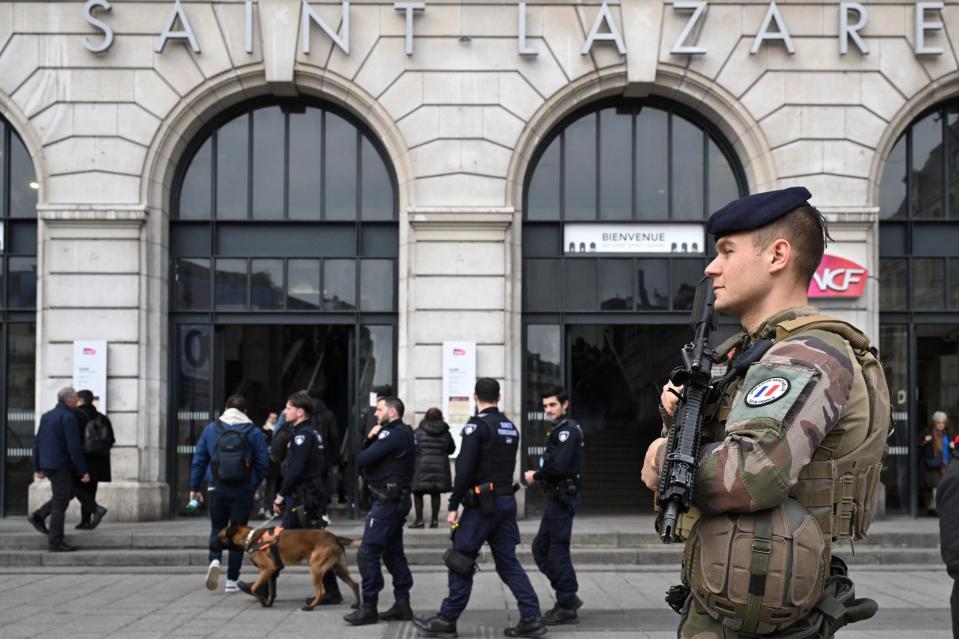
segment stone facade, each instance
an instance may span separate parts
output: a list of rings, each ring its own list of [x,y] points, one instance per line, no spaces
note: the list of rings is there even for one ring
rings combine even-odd
[[[613,40],[598,40],[584,56],[582,48],[605,3],[544,0],[525,7],[525,42],[521,42],[520,9],[515,2],[438,0],[413,13],[412,55],[406,55],[406,15],[391,3],[356,0],[349,5],[349,54],[313,23],[306,54],[301,42],[303,3],[298,0],[191,2],[115,2],[92,13],[113,31],[113,44],[103,53],[90,52],[104,41],[104,32],[85,20],[82,2],[0,2],[0,113],[17,129],[34,158],[40,186],[37,407],[44,410],[71,373],[72,339],[109,340],[109,410],[117,430],[113,484],[101,489],[120,519],[150,519],[166,515],[168,215],[172,175],[187,142],[217,113],[252,96],[308,94],[342,105],[367,123],[383,142],[398,175],[400,218],[398,392],[420,413],[440,400],[440,342],[468,338],[478,341],[478,374],[504,379],[505,409],[520,414],[522,184],[535,148],[551,127],[574,109],[601,97],[657,95],[683,103],[713,122],[733,143],[752,191],[804,183],[833,222],[833,233],[871,272],[878,273],[877,202],[883,159],[904,127],[925,108],[956,93],[957,65],[952,43],[959,35],[958,4],[925,11],[925,22],[944,22],[944,30],[926,28],[925,46],[942,48],[941,54],[916,55],[915,4],[894,1],[870,4],[862,37],[870,52],[864,56],[852,42],[846,55],[839,54],[840,3],[782,2],[777,6],[796,52],[772,38],[750,53],[770,5],[766,2],[712,1],[685,42],[706,48],[705,54],[671,54],[693,11],[648,0],[624,0],[607,8],[627,52],[622,56]],[[872,277],[862,299],[829,307],[878,335],[877,282]],[[186,38],[172,39],[157,53],[159,35],[176,9],[186,14],[200,50],[197,54]],[[309,8],[344,39],[341,3],[315,1]],[[76,307],[74,288],[92,290],[96,311]],[[247,51],[247,16],[252,16],[252,53]]]

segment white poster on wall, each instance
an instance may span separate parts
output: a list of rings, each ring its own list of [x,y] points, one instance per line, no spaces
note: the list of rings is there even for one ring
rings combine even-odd
[[[73,387],[77,390],[89,390],[93,393],[95,402],[100,412],[107,413],[107,341],[85,340],[82,341],[74,341],[73,356]]]
[[[611,224],[565,224],[564,231],[564,251],[567,255],[585,253],[627,253],[634,254],[657,253],[682,253],[703,254],[705,250],[705,232],[703,224],[667,224],[645,223]]]
[[[476,343],[472,341],[444,341],[443,346],[442,409],[457,447],[452,456],[456,456],[459,450],[462,430],[474,411],[473,393],[476,379]]]

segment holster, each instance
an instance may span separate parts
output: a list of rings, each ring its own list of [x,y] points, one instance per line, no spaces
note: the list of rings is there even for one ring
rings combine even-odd
[[[443,555],[443,561],[450,571],[466,579],[471,579],[477,570],[477,564],[471,558],[454,548],[448,548]]]

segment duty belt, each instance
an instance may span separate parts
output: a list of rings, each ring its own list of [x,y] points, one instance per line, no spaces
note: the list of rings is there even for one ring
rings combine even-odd
[[[390,483],[379,487],[369,485],[369,490],[374,499],[380,501],[397,501],[402,499],[410,494],[410,489],[394,483]]]

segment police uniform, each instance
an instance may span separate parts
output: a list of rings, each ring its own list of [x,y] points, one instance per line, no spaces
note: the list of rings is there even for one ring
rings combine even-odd
[[[375,608],[384,583],[380,565],[381,559],[392,576],[395,602],[409,602],[413,579],[404,553],[403,540],[403,524],[412,506],[410,492],[415,462],[415,443],[412,429],[400,419],[382,427],[376,438],[366,440],[364,447],[356,456],[356,463],[363,473],[374,501],[365,524],[362,544],[357,554],[357,561],[362,579],[363,604]]]
[[[532,545],[533,556],[541,572],[548,577],[551,587],[555,590],[557,606],[567,610],[576,609],[580,603],[577,597],[578,585],[570,554],[570,547],[573,519],[581,503],[580,486],[580,475],[583,459],[584,436],[579,423],[565,415],[561,421],[553,425],[548,435],[546,449],[540,460],[540,468],[533,474],[534,480],[542,484],[548,496],[540,527]]]
[[[796,631],[832,634],[831,622],[819,612],[823,600],[832,599],[831,613],[864,603],[854,597],[850,582],[837,579],[846,566],[829,562],[831,543],[838,539],[863,539],[872,516],[873,498],[889,423],[888,390],[879,364],[862,333],[842,321],[820,315],[811,307],[780,310],[750,333],[740,333],[722,347],[731,371],[737,359],[761,341],[772,346],[727,387],[718,402],[706,410],[699,464],[694,481],[694,502],[700,517],[687,541],[684,581],[693,590],[685,602],[679,637],[700,639],[731,638]],[[817,523],[812,532],[821,540],[821,552],[813,552],[806,564],[824,564],[806,585],[812,599],[806,608],[768,603],[778,591],[798,586],[787,577],[770,578],[776,552],[786,552],[769,544],[773,522],[797,537],[804,531],[789,531],[787,526],[803,519]],[[742,198],[717,212],[709,219],[709,232],[719,237],[761,227],[805,204],[810,195],[806,188],[794,188]],[[734,584],[731,574],[724,582],[721,564],[704,571],[701,556],[724,555],[749,576]],[[737,545],[720,535],[696,532],[720,529],[727,531],[745,520],[752,542]],[[728,593],[737,587],[742,591],[739,600]],[[808,566],[793,562],[793,573]]]

